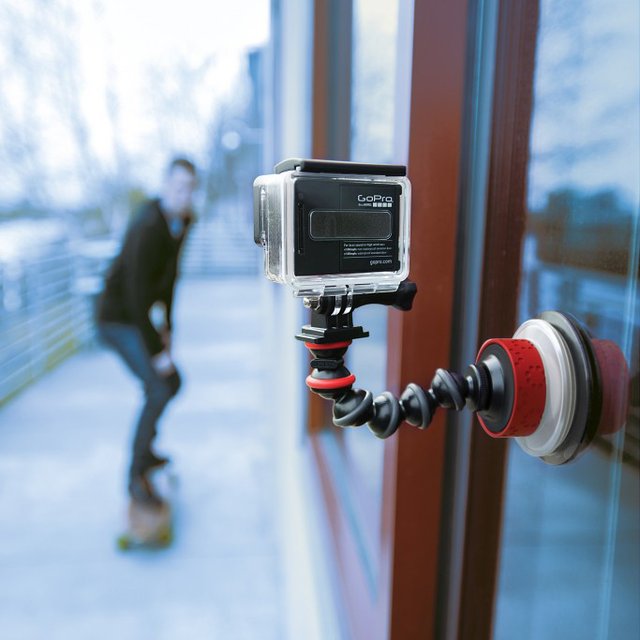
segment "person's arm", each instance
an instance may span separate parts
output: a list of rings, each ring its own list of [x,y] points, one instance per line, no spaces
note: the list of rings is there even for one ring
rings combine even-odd
[[[175,281],[168,286],[164,292],[163,299],[165,306],[165,312],[166,316],[165,318],[167,331],[171,334],[173,326],[172,313],[173,305],[173,301],[175,286]]]
[[[149,293],[151,286],[154,259],[157,253],[153,227],[147,225],[140,221],[132,226],[127,234],[123,254],[125,270],[124,287],[124,297],[128,312],[133,322],[139,329],[150,354],[153,356],[163,351],[164,347],[161,337],[151,323],[148,312],[150,300]]]
[[[184,229],[178,250],[178,255],[176,256],[175,273],[171,281],[162,293],[162,300],[165,306],[165,315],[166,329],[168,336],[167,340],[170,344],[171,335],[173,326],[173,318],[172,314],[175,289],[175,284],[178,273],[180,259],[182,248],[190,226],[192,223],[192,216],[188,216],[184,221]]]

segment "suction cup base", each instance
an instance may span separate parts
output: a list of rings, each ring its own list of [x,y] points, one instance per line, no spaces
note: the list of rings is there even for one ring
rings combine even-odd
[[[528,436],[515,439],[524,451],[550,464],[559,465],[574,459],[591,441],[597,429],[602,406],[601,389],[597,365],[590,336],[577,320],[568,314],[555,311],[545,312],[537,319],[527,321],[514,333],[514,338],[530,340],[537,348],[543,361],[547,383],[547,396],[543,416],[535,432]]]

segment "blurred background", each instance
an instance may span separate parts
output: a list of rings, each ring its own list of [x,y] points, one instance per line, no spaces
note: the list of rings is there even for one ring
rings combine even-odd
[[[239,2],[233,12],[220,12],[212,5],[205,21],[197,3],[160,7],[151,2],[3,2],[0,8],[2,87],[0,143],[0,250],[3,338],[24,354],[22,365],[3,353],[1,399],[13,393],[38,372],[38,359],[45,367],[91,337],[87,300],[101,287],[101,271],[112,256],[136,206],[157,191],[167,160],[175,153],[186,153],[198,164],[201,183],[197,204],[199,224],[191,237],[184,263],[185,273],[256,273],[256,252],[245,241],[251,221],[250,184],[261,167],[263,149],[264,103],[259,97],[264,77],[264,54],[269,35],[269,2]],[[30,349],[24,349],[24,333],[34,324],[24,320],[41,317],[42,331],[29,335]]]
[[[0,4],[0,487],[0,637],[5,638],[281,638],[286,636],[272,433],[267,427],[262,408],[258,252],[252,242],[252,183],[263,167],[265,55],[270,41],[270,0],[223,3],[127,1],[9,0]],[[115,543],[126,524],[126,475],[132,431],[141,398],[137,382],[96,340],[93,313],[106,271],[139,204],[158,193],[168,161],[177,153],[191,158],[198,167],[197,218],[181,260],[184,289],[177,292],[175,355],[185,373],[184,401],[167,414],[160,447],[172,456],[180,482],[175,545],[160,555],[122,556]]]
[[[441,638],[613,639],[638,637],[640,584],[640,392],[638,383],[640,320],[640,20],[637,1],[481,0],[249,0],[167,3],[144,0],[3,0],[0,4],[0,638],[176,638],[330,640]],[[616,344],[628,367],[628,404],[621,423],[604,432],[580,460],[556,469],[526,456],[516,444],[488,440],[469,415],[439,417],[425,434],[402,428],[394,438],[380,442],[364,428],[342,431],[332,427],[326,404],[310,398],[304,384],[309,357],[292,337],[306,320],[299,300],[262,277],[261,252],[253,243],[251,182],[287,156],[408,164],[413,189],[411,275],[421,291],[410,315],[373,307],[358,310],[357,319],[372,335],[350,350],[348,365],[364,389],[398,391],[411,380],[427,386],[437,366],[464,369],[486,337],[511,335],[519,323],[550,308],[573,313],[599,338]],[[195,201],[197,220],[184,247],[176,296],[174,352],[186,384],[162,418],[159,448],[174,458],[176,531],[173,546],[157,552],[120,552],[115,540],[125,527],[128,450],[140,394],[133,377],[96,339],[92,312],[105,274],[137,206],[158,192],[166,163],[177,153],[193,158],[201,178]]]

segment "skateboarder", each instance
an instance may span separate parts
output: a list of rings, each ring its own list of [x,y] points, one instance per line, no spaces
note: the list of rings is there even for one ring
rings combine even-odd
[[[176,395],[180,386],[180,376],[171,356],[172,306],[180,250],[193,217],[192,198],[196,185],[196,170],[194,164],[185,158],[175,158],[168,166],[160,197],[145,202],[135,216],[125,236],[120,252],[109,269],[97,311],[97,325],[99,336],[109,347],[113,348],[143,385],[145,397],[135,430],[127,488],[133,500],[158,507],[162,502],[149,481],[147,471],[168,464],[168,459],[157,454],[152,447],[157,431],[157,422],[170,399]],[[164,317],[160,323],[150,321],[151,307],[162,309]]]

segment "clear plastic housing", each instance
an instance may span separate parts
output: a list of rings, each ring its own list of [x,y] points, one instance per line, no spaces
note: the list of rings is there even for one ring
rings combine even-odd
[[[407,177],[372,175],[342,175],[304,172],[292,170],[276,174],[260,176],[254,181],[254,240],[264,248],[264,274],[273,281],[290,286],[296,296],[342,295],[349,293],[370,293],[378,291],[395,291],[401,282],[407,278],[409,271],[410,211],[411,186]],[[297,275],[295,271],[295,251],[296,223],[295,190],[296,181],[300,179],[344,183],[369,187],[379,185],[398,185],[400,189],[398,208],[398,235],[392,240],[397,243],[398,269],[390,271],[366,271],[355,273],[319,273],[311,275]]]

